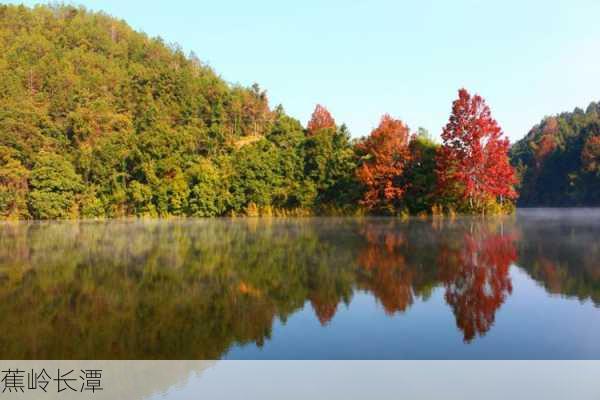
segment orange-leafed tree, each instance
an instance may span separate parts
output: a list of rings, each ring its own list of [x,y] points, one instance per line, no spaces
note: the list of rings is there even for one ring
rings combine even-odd
[[[557,147],[556,139],[554,136],[544,134],[540,140],[535,149],[534,156],[535,154],[536,167],[540,168],[544,161]]]
[[[326,108],[319,104],[317,104],[313,112],[310,120],[307,125],[308,134],[313,135],[323,129],[335,129],[336,124],[334,119]]]
[[[458,99],[453,102],[452,113],[442,133],[443,144],[437,158],[437,170],[439,190],[442,195],[455,201],[460,201],[467,205],[470,210],[479,210],[491,201],[510,199],[515,199],[517,195],[514,189],[516,182],[515,172],[508,160],[509,142],[504,136],[501,128],[491,115],[491,111],[482,97],[478,95],[471,96],[466,89],[460,89]]]
[[[559,131],[559,124],[557,118],[553,117],[549,117],[544,122],[541,137],[534,148],[534,153],[535,165],[538,170],[541,170],[544,162],[556,149],[558,146],[557,140],[557,135]]]
[[[358,150],[362,155],[362,162],[357,171],[357,178],[364,185],[365,189],[361,204],[371,210],[392,211],[400,206],[408,185],[402,177],[410,158],[409,145],[409,128],[401,121],[393,118],[386,114],[382,118],[378,127],[373,130],[367,139],[357,145]]]
[[[600,172],[600,136],[590,136],[586,141],[583,148],[581,156],[582,161],[584,170],[591,172]]]

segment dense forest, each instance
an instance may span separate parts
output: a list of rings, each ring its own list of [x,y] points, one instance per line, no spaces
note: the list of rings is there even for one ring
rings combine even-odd
[[[585,111],[578,108],[571,112],[567,112],[545,118],[531,129],[525,138],[514,144],[511,150],[511,158],[521,177],[519,205],[526,206],[600,206],[600,103],[591,102]]]
[[[378,127],[365,138],[353,139],[344,124],[338,124],[325,108],[318,105],[307,127],[286,114],[282,106],[270,107],[266,93],[257,85],[246,87],[227,83],[193,54],[185,55],[178,47],[134,31],[125,23],[107,15],[69,6],[23,6],[1,5],[0,18],[0,217],[15,219],[101,218],[133,215],[155,217],[176,216],[366,214],[406,215],[410,213],[497,212],[511,210],[515,197],[515,174],[508,160],[508,142],[483,99],[461,88],[439,145],[432,141],[425,130],[411,131],[405,123],[385,114]]]

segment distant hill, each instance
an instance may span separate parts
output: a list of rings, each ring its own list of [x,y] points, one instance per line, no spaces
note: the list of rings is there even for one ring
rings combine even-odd
[[[521,178],[519,206],[600,206],[600,103],[592,102],[585,110],[579,109],[544,118],[540,123],[534,126],[524,138],[513,145],[511,151],[511,159]]]

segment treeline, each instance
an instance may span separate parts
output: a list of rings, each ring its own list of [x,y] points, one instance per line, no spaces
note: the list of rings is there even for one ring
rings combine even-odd
[[[511,150],[511,158],[521,177],[519,205],[526,206],[600,206],[600,104],[593,102],[584,110],[577,108],[572,112],[567,112],[545,118],[531,129],[525,138],[516,143]]]
[[[440,146],[430,139],[425,131],[411,132],[404,123],[385,114],[379,126],[367,137],[353,141],[345,125],[338,125],[324,107],[318,106],[306,128],[285,113],[281,106],[270,109],[266,93],[257,84],[249,88],[228,84],[193,54],[186,56],[177,46],[164,44],[160,38],[151,38],[104,14],[67,6],[38,6],[32,9],[23,6],[1,5],[0,12],[0,217],[15,219],[98,218],[128,216],[180,216],[348,214],[367,213],[395,215],[413,213],[466,212],[495,212],[509,210],[516,195],[514,173],[507,160],[508,143],[481,97],[460,90]]]

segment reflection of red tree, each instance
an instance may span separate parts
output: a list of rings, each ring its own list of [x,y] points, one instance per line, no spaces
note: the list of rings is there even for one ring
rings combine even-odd
[[[388,314],[407,310],[413,302],[413,293],[412,286],[414,271],[408,268],[404,257],[401,253],[401,248],[404,243],[403,235],[397,232],[383,231],[367,227],[363,233],[368,242],[366,248],[359,254],[358,263],[364,271],[360,279],[361,286],[372,292],[381,303]]]
[[[338,301],[328,301],[317,294],[309,296],[309,299],[317,317],[322,325],[326,325],[332,320],[336,313]]]
[[[441,278],[446,287],[446,300],[453,310],[455,315],[458,327],[463,331],[465,341],[471,341],[477,334],[483,335],[490,329],[494,322],[496,312],[505,300],[507,294],[512,293],[512,284],[508,273],[511,263],[515,261],[517,257],[513,236],[506,236],[495,234],[487,234],[483,232],[476,236],[472,234],[466,234],[461,248],[453,249],[443,246],[440,253]]]

